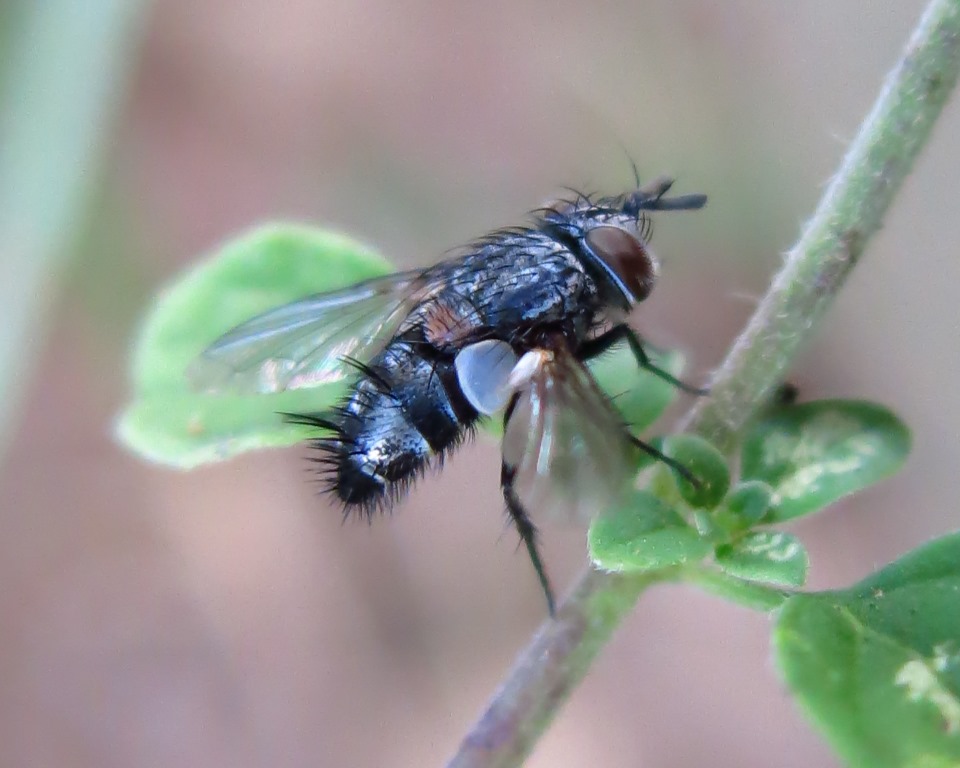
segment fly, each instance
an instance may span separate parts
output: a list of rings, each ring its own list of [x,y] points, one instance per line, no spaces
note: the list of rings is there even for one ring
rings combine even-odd
[[[633,435],[584,363],[625,340],[640,366],[685,391],[704,394],[654,365],[626,320],[632,309],[651,293],[659,265],[649,246],[651,227],[647,212],[701,209],[707,198],[701,194],[667,197],[672,180],[660,180],[614,198],[580,195],[535,211],[530,225],[499,230],[465,247],[458,256],[430,267],[370,280],[342,290],[311,296],[267,312],[227,332],[202,353],[188,372],[200,389],[268,393],[314,386],[352,377],[350,392],[335,408],[319,413],[283,414],[288,421],[317,428],[315,460],[327,489],[351,512],[370,518],[398,500],[414,480],[471,436],[480,417],[503,414],[501,486],[508,513],[530,556],[552,616],[556,601],[537,547],[537,532],[527,510],[542,510],[585,521],[614,502],[633,476],[632,450],[648,452],[696,483],[685,468]]]

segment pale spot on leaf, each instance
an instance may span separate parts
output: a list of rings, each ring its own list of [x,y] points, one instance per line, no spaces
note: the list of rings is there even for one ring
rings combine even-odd
[[[783,533],[763,533],[751,537],[743,547],[743,551],[776,562],[784,562],[792,560],[802,553],[802,547],[796,539]]]
[[[793,474],[783,479],[778,486],[778,492],[783,498],[796,499],[819,490],[820,482],[825,478],[847,474],[863,469],[864,461],[859,454],[852,454],[827,461],[820,461],[799,467]]]
[[[896,685],[905,688],[909,700],[913,702],[925,702],[937,708],[943,720],[947,733],[953,734],[960,732],[960,700],[941,681],[938,674],[944,672],[948,666],[958,661],[957,653],[948,653],[948,646],[945,644],[935,647],[933,656],[929,659],[913,659],[902,666],[898,671],[894,681]]]

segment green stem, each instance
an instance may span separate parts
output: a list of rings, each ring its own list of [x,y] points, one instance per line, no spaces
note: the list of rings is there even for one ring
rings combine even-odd
[[[931,130],[956,83],[960,61],[960,4],[955,0],[934,0],[927,8],[906,47],[900,62],[887,78],[874,105],[798,240],[754,315],[716,373],[712,396],[699,401],[682,425],[703,436],[728,451],[757,406],[779,385],[802,343],[807,340],[864,251],[866,243],[881,226],[888,208],[930,135]]]
[[[519,765],[569,694],[585,674],[594,658],[646,588],[661,581],[674,580],[679,573],[673,568],[638,574],[604,574],[590,569],[585,573],[552,620],[544,624],[518,659],[481,719],[464,740],[457,755],[449,762],[448,768],[464,768]]]
[[[0,329],[0,451],[1,455],[35,354],[40,348],[45,314],[54,302],[56,268],[69,252],[73,236],[81,222],[89,190],[97,179],[109,127],[122,97],[147,0],[27,0],[10,18],[15,24],[9,49],[2,50],[4,82],[0,84],[0,302],[4,314]]]
[[[920,20],[897,67],[887,77],[880,94],[814,213],[761,304],[714,377],[712,396],[698,403],[684,421],[684,428],[705,437],[730,452],[741,430],[779,383],[802,342],[807,339],[863,253],[866,242],[875,233],[955,85],[960,69],[960,0],[932,0]],[[647,586],[665,575],[610,575],[587,570],[553,621],[547,621],[520,657],[484,714],[464,740],[449,768],[504,768],[521,764],[561,706],[589,668],[589,664]]]

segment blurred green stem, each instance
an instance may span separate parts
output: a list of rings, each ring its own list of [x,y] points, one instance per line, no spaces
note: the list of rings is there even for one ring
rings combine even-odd
[[[108,130],[124,89],[147,0],[28,0],[8,15],[15,27],[6,38],[12,42],[0,67],[4,80],[0,89],[0,300],[4,320],[0,325],[0,453],[4,450],[14,423],[14,418],[34,360],[43,345],[45,317],[57,294],[55,268],[64,261],[83,216],[91,187],[97,181]]]
[[[732,452],[742,429],[782,380],[801,343],[809,337],[877,229],[955,85],[960,67],[960,0],[933,0],[924,12],[897,67],[888,75],[880,94],[796,245],[791,249],[765,297],[714,378],[711,396],[698,402],[681,426],[710,440],[727,452]],[[521,764],[567,697],[587,672],[591,661],[645,589],[659,579],[654,574],[618,575],[588,571],[582,576],[555,619],[545,623],[516,663],[488,708],[465,739],[447,768],[504,768]]]

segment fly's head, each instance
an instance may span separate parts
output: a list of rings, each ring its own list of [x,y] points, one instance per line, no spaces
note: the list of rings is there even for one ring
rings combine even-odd
[[[595,199],[578,194],[575,199],[551,205],[540,212],[545,229],[570,248],[596,280],[605,304],[628,313],[638,303],[647,298],[652,290],[658,274],[659,264],[649,244],[652,227],[648,212],[664,210],[689,210],[701,208],[706,202],[706,196],[698,194],[669,198],[665,196],[672,185],[672,179],[661,178],[632,192],[620,196]]]

